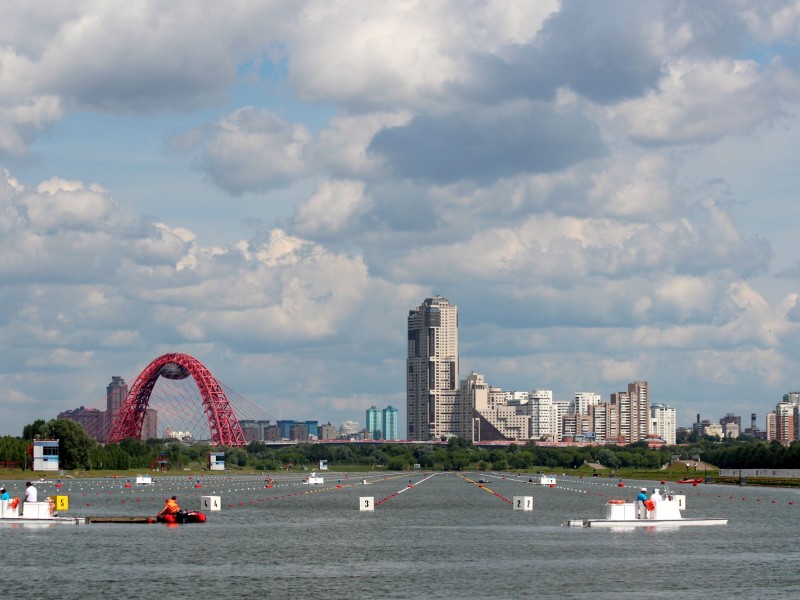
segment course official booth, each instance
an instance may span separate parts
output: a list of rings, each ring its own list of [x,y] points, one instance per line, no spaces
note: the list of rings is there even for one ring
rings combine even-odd
[[[48,440],[38,439],[33,441],[29,449],[29,453],[31,457],[31,466],[34,471],[59,471],[59,440]]]
[[[209,452],[209,462],[208,466],[209,470],[225,470],[225,452]]]

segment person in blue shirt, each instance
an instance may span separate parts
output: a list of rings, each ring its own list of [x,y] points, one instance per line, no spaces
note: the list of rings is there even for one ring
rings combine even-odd
[[[636,498],[637,508],[638,509],[637,514],[637,518],[646,518],[646,509],[644,504],[647,499],[647,488],[642,488]]]
[[[0,501],[5,500],[10,500],[10,496],[6,490],[4,486],[0,486]]]

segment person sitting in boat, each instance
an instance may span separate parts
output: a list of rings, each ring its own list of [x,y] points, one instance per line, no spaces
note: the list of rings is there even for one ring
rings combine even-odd
[[[654,502],[660,501],[663,500],[662,496],[661,496],[658,488],[654,488],[653,493],[650,497],[650,499]]]
[[[38,492],[36,487],[29,480],[26,484],[25,499],[23,500],[27,503],[28,502],[37,502],[38,496]]]
[[[647,497],[647,488],[642,487],[640,491],[636,498],[637,509],[637,518],[646,518],[646,511],[645,502],[648,498]]]
[[[165,501],[165,505],[162,509],[156,516],[158,518],[170,515],[176,519],[181,512],[181,509],[177,502],[177,496],[173,496]]]

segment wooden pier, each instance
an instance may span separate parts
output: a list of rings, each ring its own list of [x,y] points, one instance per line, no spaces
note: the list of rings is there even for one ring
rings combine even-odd
[[[152,516],[89,516],[85,518],[87,523],[124,523],[143,524],[156,523],[156,518]]]

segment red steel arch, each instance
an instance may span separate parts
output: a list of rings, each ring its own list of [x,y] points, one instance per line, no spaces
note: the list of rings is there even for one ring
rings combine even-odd
[[[107,443],[117,443],[128,437],[140,438],[150,396],[157,380],[161,376],[174,379],[181,379],[191,375],[198,386],[209,425],[212,443],[220,446],[242,447],[247,445],[241,426],[226,395],[218,381],[200,361],[189,355],[177,353],[169,353],[156,358],[138,376],[131,387],[127,396],[115,418],[107,439]]]

